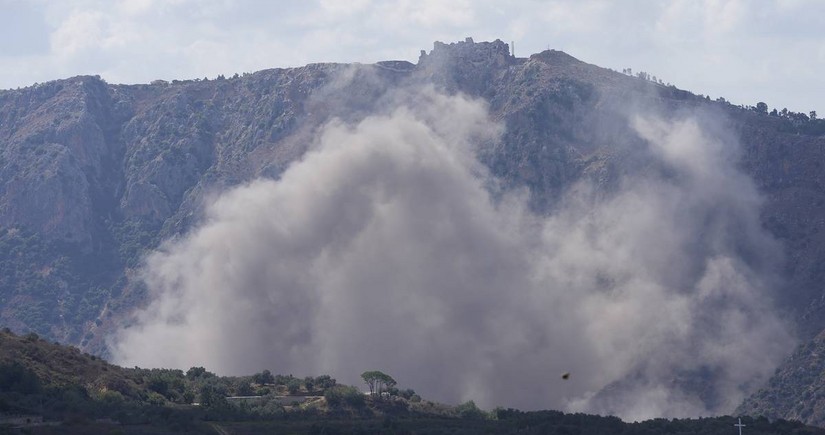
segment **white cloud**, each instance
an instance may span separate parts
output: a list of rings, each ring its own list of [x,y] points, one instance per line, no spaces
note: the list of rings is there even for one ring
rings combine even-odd
[[[718,37],[722,35],[739,29],[744,21],[743,16],[747,11],[741,0],[705,0],[704,9],[704,25],[707,32]]]
[[[142,15],[150,11],[155,3],[154,0],[122,0],[119,4],[119,11],[128,16],[136,16]]]
[[[821,45],[825,35],[825,3],[811,0],[777,0],[754,2],[735,0],[646,0],[631,2],[548,0],[517,0],[505,3],[492,0],[467,1],[360,0],[352,3],[324,0],[309,2],[234,0],[176,1],[128,0],[76,0],[61,2],[32,1],[25,10],[10,8],[10,13],[31,20],[32,11],[41,14],[52,29],[31,26],[52,42],[51,51],[44,53],[33,37],[15,42],[15,49],[0,52],[1,63],[17,67],[0,68],[0,87],[13,87],[81,73],[101,73],[112,82],[147,82],[157,78],[191,78],[276,67],[299,66],[308,62],[366,62],[404,58],[414,61],[420,49],[428,49],[434,40],[457,41],[471,35],[477,40],[498,38],[516,42],[519,55],[525,56],[549,48],[564,49],[580,59],[615,69],[630,68],[647,71],[677,85],[701,94],[723,96],[736,103],[753,104],[761,100],[771,105],[807,112],[821,105],[822,98],[810,90],[819,88],[818,71],[825,69]],[[212,57],[200,55],[202,46],[215,50]]]
[[[100,43],[107,35],[104,34],[104,29],[106,18],[101,12],[95,11],[79,11],[71,14],[61,23],[60,27],[53,32],[51,36],[51,46],[53,53],[62,57],[71,58],[81,52],[91,48],[100,47]]]

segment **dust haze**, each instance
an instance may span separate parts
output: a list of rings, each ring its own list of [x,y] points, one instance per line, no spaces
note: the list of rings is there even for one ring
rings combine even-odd
[[[643,152],[657,167],[622,177],[619,186],[608,194],[583,181],[571,187],[549,216],[531,212],[526,191],[506,191],[476,158],[479,148],[497,142],[505,127],[491,120],[484,102],[423,88],[400,99],[398,104],[356,122],[331,121],[322,129],[307,152],[276,180],[260,179],[212,198],[199,226],[148,255],[142,272],[152,300],[110,342],[116,361],[127,366],[176,367],[204,366],[221,374],[251,374],[265,369],[300,376],[328,373],[342,382],[360,385],[359,373],[378,368],[426,398],[454,403],[471,399],[483,407],[549,408],[615,414],[627,419],[694,416],[729,412],[770,374],[795,342],[770,300],[779,245],[759,226],[760,199],[752,181],[736,169],[736,143],[692,115],[668,121],[639,115],[629,121],[645,145]]]

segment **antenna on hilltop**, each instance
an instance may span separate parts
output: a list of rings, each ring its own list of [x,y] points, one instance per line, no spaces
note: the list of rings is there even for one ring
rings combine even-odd
[[[510,46],[511,56],[514,57],[515,57],[514,45],[514,41],[511,41]]]
[[[734,424],[735,427],[738,427],[739,431],[739,435],[742,435],[742,428],[747,426],[741,423],[741,418],[739,418],[737,424]]]

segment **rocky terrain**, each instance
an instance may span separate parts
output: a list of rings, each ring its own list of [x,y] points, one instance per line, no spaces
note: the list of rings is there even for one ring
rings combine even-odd
[[[645,169],[643,163],[630,158],[628,143],[641,140],[628,128],[628,113],[649,111],[669,115],[701,108],[736,134],[742,145],[741,168],[754,179],[765,199],[761,222],[783,245],[784,269],[779,272],[780,303],[804,340],[813,340],[798,351],[804,353],[823,341],[816,336],[825,328],[825,188],[825,137],[815,120],[804,121],[788,116],[774,116],[658,83],[587,64],[559,51],[550,50],[525,58],[513,58],[502,41],[476,43],[469,40],[451,44],[435,43],[433,51],[423,53],[416,64],[395,60],[371,65],[313,64],[298,68],[268,70],[227,78],[114,86],[97,77],[76,77],[0,92],[0,324],[19,332],[32,332],[94,352],[102,352],[105,335],[132,308],[145,302],[146,291],[137,276],[142,255],[165,239],[186,231],[198,218],[204,197],[259,176],[275,178],[308,149],[318,128],[334,117],[353,122],[391,104],[396,89],[430,85],[449,94],[459,92],[487,101],[493,118],[507,126],[501,141],[485,148],[481,159],[508,187],[528,187],[535,210],[550,212],[560,194],[578,180],[589,179],[608,191],[620,174]],[[825,425],[821,411],[794,403],[808,401],[813,390],[804,388],[758,395],[744,410],[764,410],[766,401],[786,401],[787,405],[771,414]],[[817,365],[798,352],[788,361],[791,367],[803,367],[812,382],[818,379]],[[775,391],[784,378],[798,369],[780,369],[767,391]]]
[[[767,386],[753,395],[738,408],[743,414],[764,415],[770,418],[786,418],[809,422],[819,426],[825,426],[825,333],[821,333],[812,340],[801,346],[797,350],[775,374]]]

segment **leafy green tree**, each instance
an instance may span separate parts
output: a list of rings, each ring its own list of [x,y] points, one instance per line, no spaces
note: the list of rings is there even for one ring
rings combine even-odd
[[[274,376],[274,384],[277,385],[288,385],[289,382],[293,379],[294,379],[293,375],[283,375],[279,374]]]
[[[756,110],[758,113],[765,114],[768,112],[768,107],[766,103],[762,102],[758,102],[756,106]]]
[[[336,384],[336,380],[328,375],[322,375],[315,378],[314,382],[314,386],[319,389],[324,390],[334,387]]]
[[[220,387],[213,385],[204,385],[200,390],[200,402],[202,406],[207,407],[223,408],[228,406],[228,403],[226,399],[226,393]]]
[[[191,404],[193,401],[194,403],[195,395],[192,391],[187,390],[183,393],[182,397],[183,403],[187,404]]]
[[[485,412],[479,409],[474,402],[471,400],[461,404],[456,407],[455,410],[459,417],[466,419],[484,419],[486,416]]]
[[[256,373],[253,377],[253,381],[258,384],[262,385],[275,383],[275,378],[269,370],[264,370],[260,373]]]
[[[191,367],[186,373],[186,377],[191,380],[194,379],[202,377],[207,373],[208,373],[204,367]]]
[[[307,391],[308,392],[309,392],[313,391],[314,385],[314,378],[310,376],[306,376],[303,382],[303,383]]]
[[[396,381],[391,376],[379,371],[365,371],[361,376],[369,388],[371,396],[376,397],[376,396],[380,397],[382,392],[389,388],[396,386]]]
[[[363,406],[365,402],[364,395],[356,388],[350,386],[340,385],[336,385],[324,391],[324,396],[329,406],[334,407],[345,405],[355,408],[359,408]]]
[[[237,383],[235,387],[236,394],[239,396],[251,396],[255,394],[255,391],[247,380],[245,380],[249,378],[241,378]]]
[[[290,394],[294,394],[298,392],[300,388],[301,384],[301,381],[295,378],[291,378],[287,383],[287,387],[288,391]]]
[[[148,379],[148,388],[153,391],[159,394],[164,396],[168,394],[169,385],[168,381],[162,376],[158,374],[155,374]]]
[[[339,388],[331,388],[324,391],[324,397],[327,403],[331,407],[335,407],[341,405],[343,401],[343,396]]]

